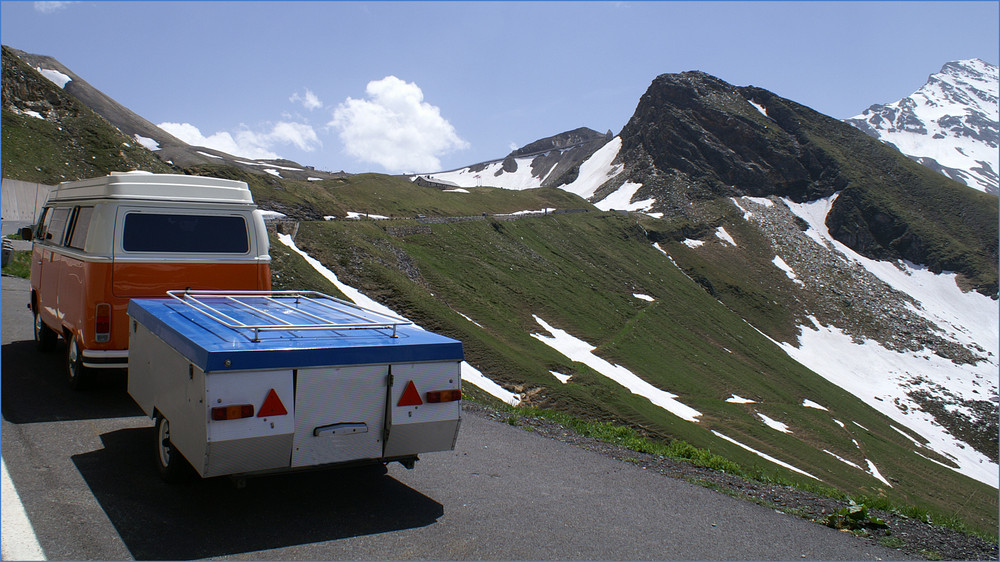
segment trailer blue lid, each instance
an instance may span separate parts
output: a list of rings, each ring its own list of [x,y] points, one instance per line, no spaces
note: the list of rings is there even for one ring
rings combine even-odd
[[[386,322],[386,318],[344,302],[308,299],[292,301],[254,295],[232,299],[215,296],[201,299],[196,307],[176,298],[132,299],[127,307],[129,315],[205,372],[304,368],[309,367],[463,360],[462,342],[409,325]],[[265,319],[269,327],[255,330]]]

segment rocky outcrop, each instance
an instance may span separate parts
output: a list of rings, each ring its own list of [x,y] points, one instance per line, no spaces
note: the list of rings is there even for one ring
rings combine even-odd
[[[760,89],[740,89],[701,72],[658,76],[642,97],[632,118],[621,133],[623,155],[646,153],[655,168],[663,172],[670,171],[691,185],[695,197],[709,197],[741,195],[764,196],[774,194],[788,197],[798,201],[829,195],[847,184],[824,152],[814,145],[794,121],[795,117],[776,96]],[[764,107],[766,114],[753,105]]]

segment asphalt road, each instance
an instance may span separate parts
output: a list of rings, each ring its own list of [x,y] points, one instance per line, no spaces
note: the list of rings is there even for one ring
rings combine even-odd
[[[110,373],[89,391],[72,392],[63,378],[62,343],[51,354],[38,353],[33,346],[26,280],[2,277],[2,456],[40,546],[48,559],[92,560],[213,558],[263,560],[409,559],[468,560],[507,559],[651,559],[817,559],[870,560],[899,558],[900,553],[801,519],[740,500],[501,423],[465,413],[456,451],[425,454],[412,471],[393,463],[384,477],[337,471],[292,474],[253,479],[241,490],[225,477],[172,487],[159,480],[153,464],[152,425],[127,394],[122,373]],[[4,543],[31,531],[3,527]]]

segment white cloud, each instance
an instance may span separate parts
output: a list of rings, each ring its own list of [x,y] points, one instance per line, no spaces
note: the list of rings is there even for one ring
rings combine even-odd
[[[244,128],[233,134],[223,131],[205,137],[196,126],[189,123],[174,123],[166,122],[158,125],[160,128],[190,145],[207,147],[236,156],[253,159],[275,159],[281,157],[273,150],[276,145],[292,145],[304,151],[311,151],[321,143],[312,127],[306,124],[287,122],[280,122],[274,125],[270,131],[261,133]]]
[[[74,3],[75,2],[63,1],[34,1],[34,7],[36,11],[47,14],[56,12],[61,10]]]
[[[297,91],[291,96],[289,101],[302,104],[305,109],[312,110],[320,108],[324,105],[322,102],[311,90],[306,89],[304,95],[300,95]]]
[[[438,156],[454,150],[468,148],[468,143],[460,138],[451,124],[441,116],[439,108],[424,102],[422,90],[415,84],[406,82],[394,76],[389,76],[380,80],[368,82],[365,99],[348,98],[336,108],[328,125],[336,129],[349,154],[362,160],[376,163],[393,172],[408,171],[434,171],[440,168]]]
[[[264,142],[268,144],[278,143],[283,144],[293,144],[301,150],[308,152],[314,150],[315,146],[321,144],[313,128],[309,125],[301,123],[289,122],[279,122],[274,127],[271,132],[263,135]]]

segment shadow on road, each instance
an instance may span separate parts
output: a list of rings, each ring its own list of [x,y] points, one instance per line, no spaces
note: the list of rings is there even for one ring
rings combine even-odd
[[[180,485],[167,485],[161,481],[154,466],[153,431],[152,427],[119,430],[101,435],[105,448],[71,457],[76,466],[131,553],[137,559],[179,560],[220,556],[326,541],[424,526],[434,523],[443,513],[443,505],[388,476],[347,469],[277,475],[250,479],[245,489],[238,489],[229,478],[199,479]]]
[[[0,366],[0,399],[4,419],[15,424],[142,416],[142,412],[127,393],[125,370],[104,370],[94,371],[94,382],[88,390],[74,391],[69,387],[65,365],[65,346],[61,341],[52,352],[37,352],[34,341],[14,341],[2,346],[2,362]]]

